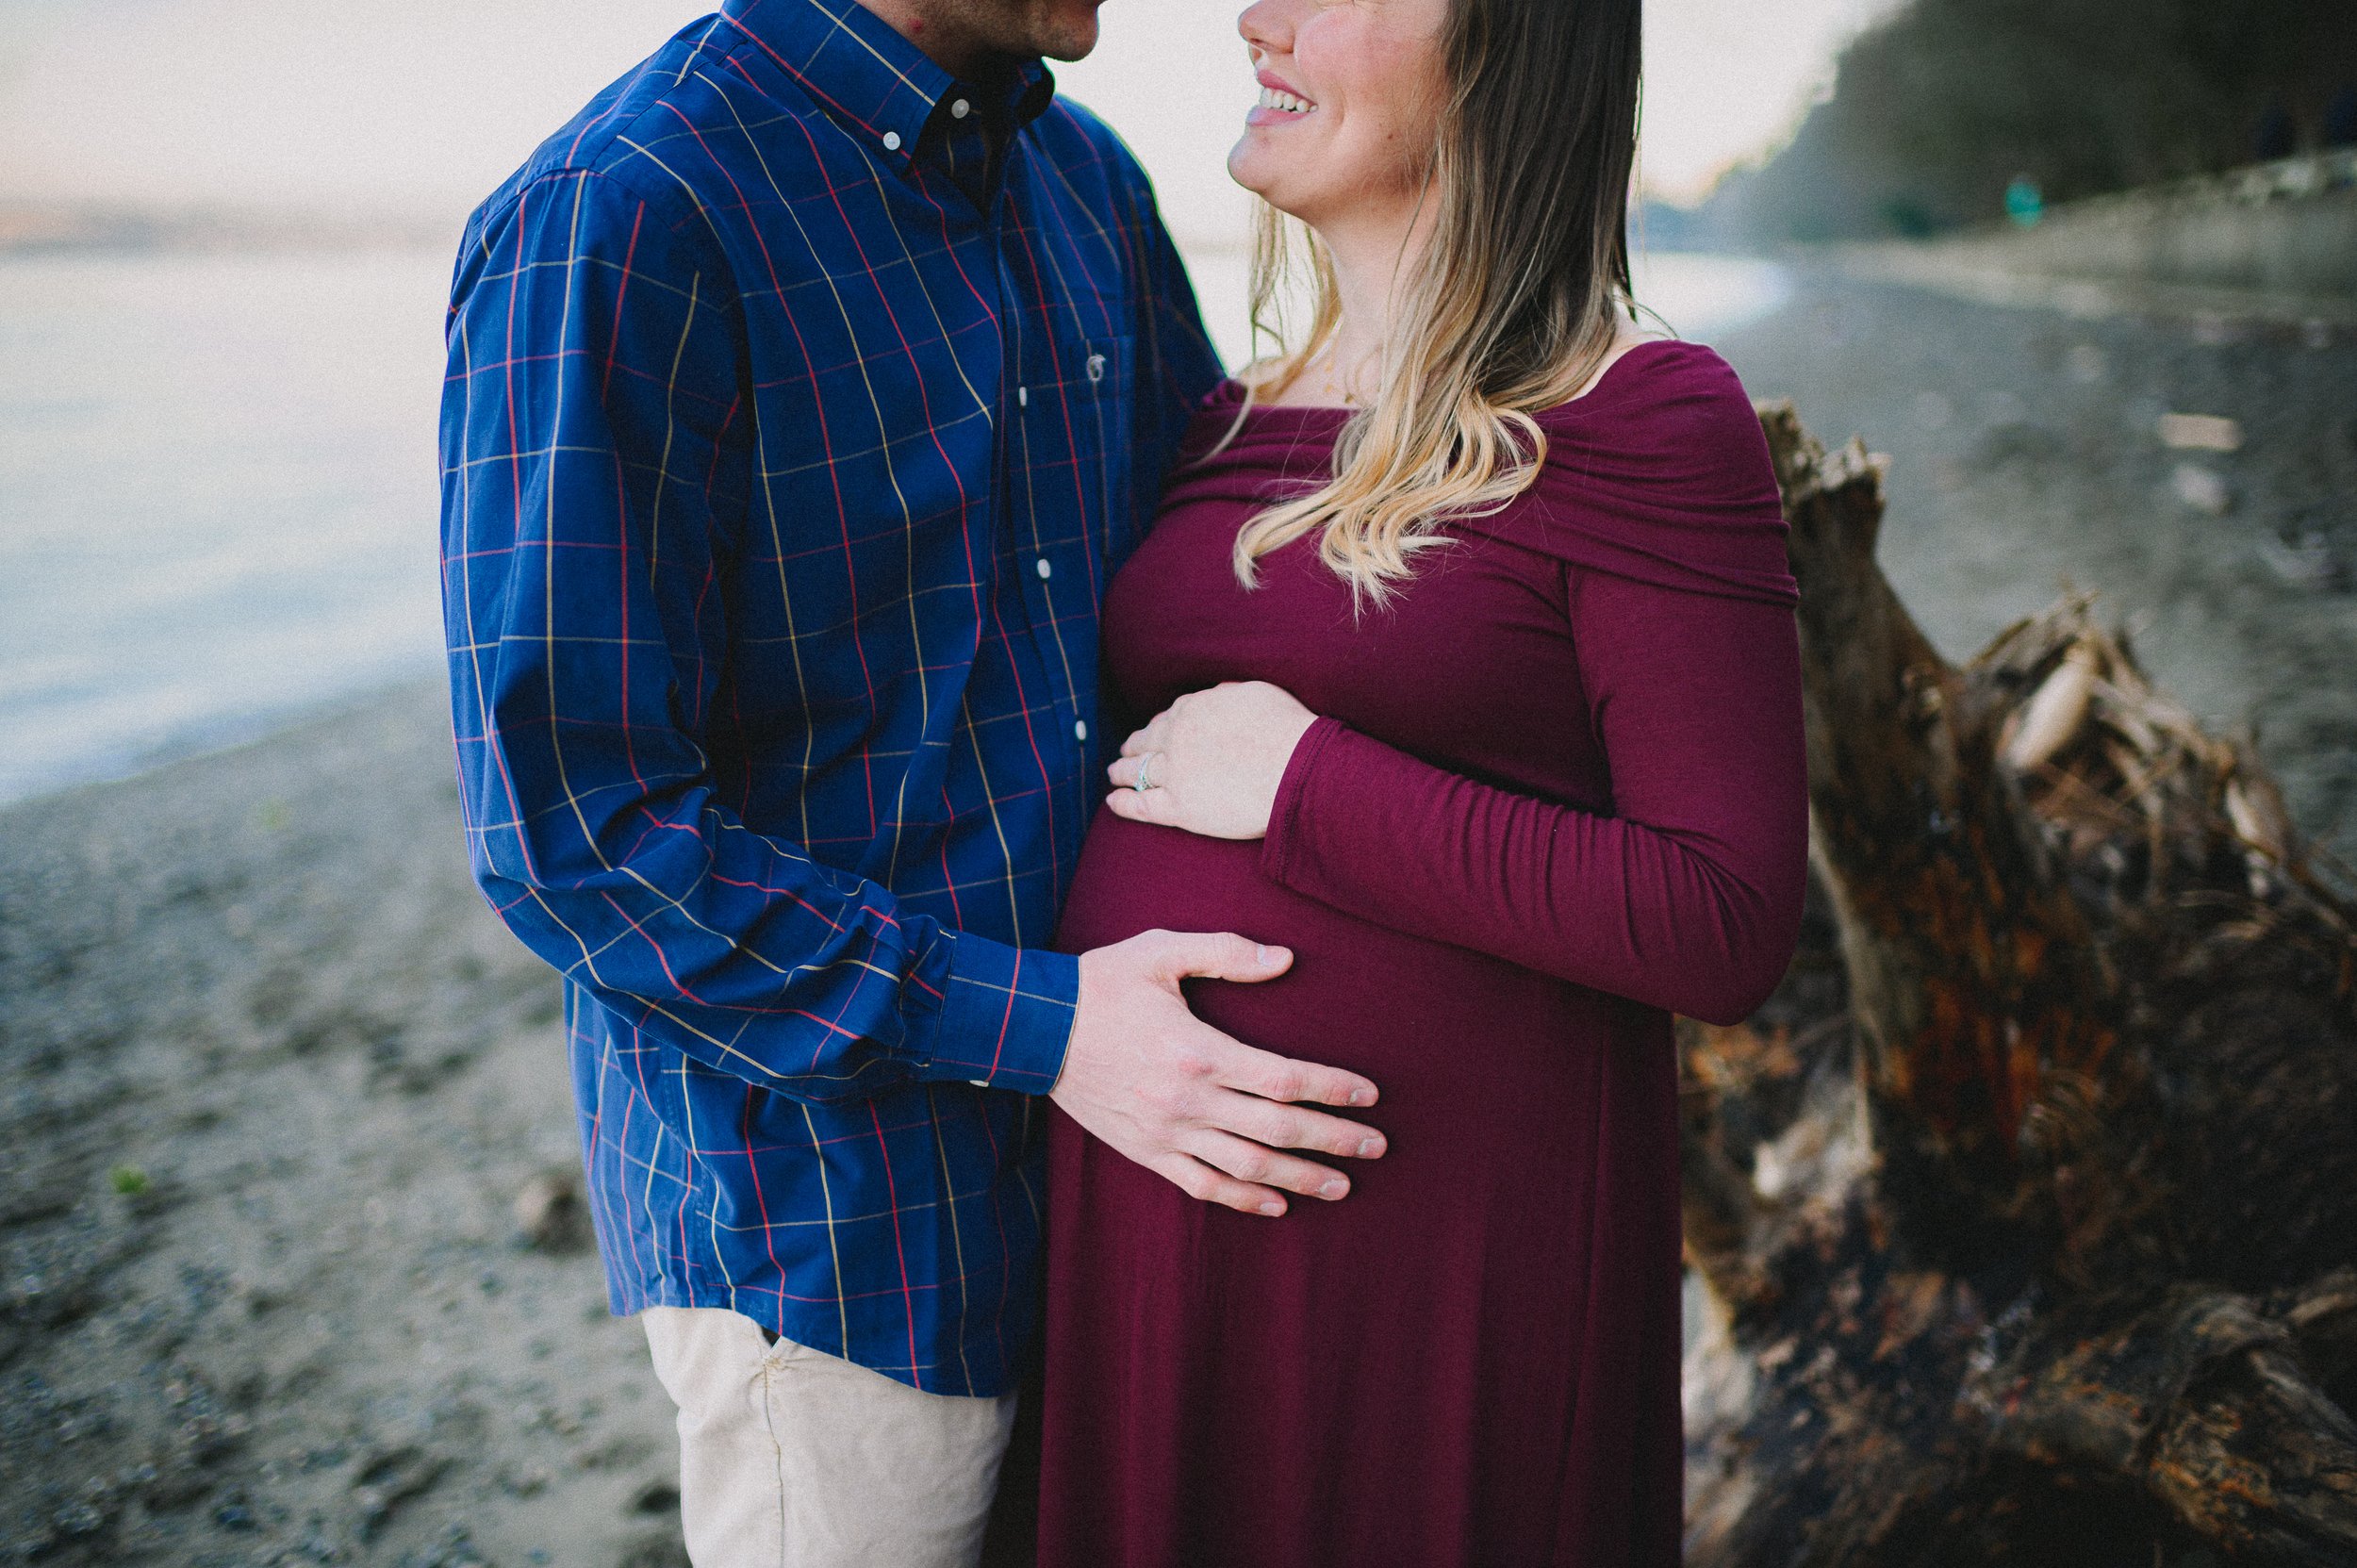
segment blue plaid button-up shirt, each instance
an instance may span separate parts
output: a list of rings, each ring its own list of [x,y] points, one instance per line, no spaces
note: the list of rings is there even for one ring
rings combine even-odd
[[[1077,961],[1044,949],[1098,792],[1097,612],[1102,587],[1146,521],[1187,413],[1220,372],[1142,171],[1100,122],[1061,99],[1036,62],[998,84],[959,83],[853,0],[732,0],[595,99],[472,216],[455,272],[442,422],[444,595],[460,781],[475,876],[512,931],[560,971],[594,1218],[618,1313],[659,1304],[733,1307],[781,1333],[930,1391],[987,1395],[1011,1387],[1031,1331],[1040,1199],[1036,1102],[1059,1074],[1077,994]]]

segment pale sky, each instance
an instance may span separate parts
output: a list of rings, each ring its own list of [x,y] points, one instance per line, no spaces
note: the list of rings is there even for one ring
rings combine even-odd
[[[0,196],[130,205],[259,206],[444,218],[453,223],[590,94],[703,9],[710,0],[36,0],[0,1]],[[1895,0],[1649,0],[1647,20],[1648,88],[1641,162],[1648,189],[1677,201],[1697,198],[1720,171],[1778,140],[1826,82],[1838,43]],[[1174,229],[1200,243],[1240,234],[1244,206],[1222,165],[1255,90],[1234,28],[1235,0],[1107,0],[1098,53],[1057,72],[1065,88],[1113,121],[1148,165]]]

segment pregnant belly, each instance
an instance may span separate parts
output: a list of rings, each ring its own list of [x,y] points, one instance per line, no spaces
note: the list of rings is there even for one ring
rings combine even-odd
[[[1416,1123],[1473,1124],[1513,1144],[1560,1137],[1563,1119],[1591,1114],[1602,1053],[1628,1049],[1668,1052],[1668,1017],[1658,1011],[1445,943],[1410,936],[1294,894],[1260,872],[1261,843],[1211,839],[1100,812],[1091,828],[1058,932],[1057,946],[1073,953],[1124,940],[1146,930],[1227,933],[1292,949],[1294,965],[1277,980],[1257,983],[1191,981],[1186,991],[1198,1017],[1248,1045],[1365,1073],[1382,1092],[1377,1123],[1395,1135]]]

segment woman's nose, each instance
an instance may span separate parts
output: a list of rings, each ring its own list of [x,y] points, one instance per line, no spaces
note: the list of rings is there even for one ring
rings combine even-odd
[[[1255,0],[1254,4],[1246,7],[1238,18],[1238,33],[1254,51],[1256,58],[1262,52],[1283,52],[1292,33],[1286,0]]]

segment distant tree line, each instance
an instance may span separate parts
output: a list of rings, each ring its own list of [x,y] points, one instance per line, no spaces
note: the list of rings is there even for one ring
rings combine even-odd
[[[1920,236],[2003,217],[2007,188],[2021,178],[2048,203],[2225,169],[2316,146],[2357,141],[2357,0],[1918,0],[1855,38],[1840,58],[1833,94],[1810,112],[1790,142],[1762,164],[1733,172],[1697,213],[1648,210],[1649,241],[1656,246]]]

